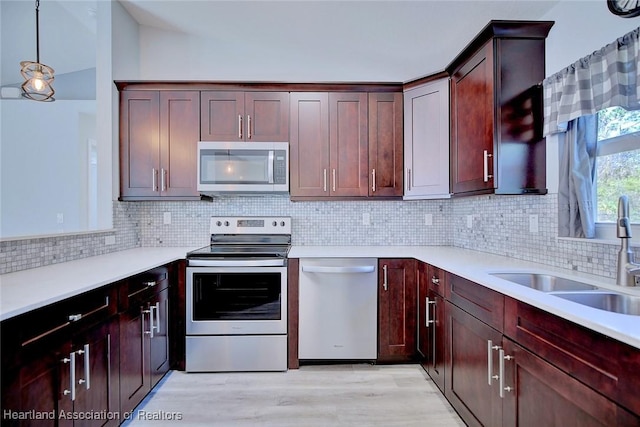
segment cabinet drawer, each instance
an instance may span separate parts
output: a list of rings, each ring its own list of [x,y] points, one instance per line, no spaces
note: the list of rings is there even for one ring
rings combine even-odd
[[[45,343],[49,344],[57,340],[67,338],[72,334],[108,318],[117,313],[117,286],[109,285],[44,307],[2,322],[3,349],[13,348],[18,349],[33,348]]]
[[[124,311],[128,310],[130,306],[135,305],[148,300],[161,292],[169,286],[170,270],[168,266],[161,266],[132,277],[126,280],[121,287],[120,294],[120,310]]]
[[[447,280],[447,275],[445,271],[432,265],[428,265],[427,275],[428,286],[429,290],[434,292],[441,296],[445,296],[445,291]]]
[[[640,415],[640,396],[637,388],[640,381],[640,350],[539,309],[506,297],[505,306],[506,320],[505,335],[575,378],[635,413]]]
[[[501,294],[476,283],[452,274],[448,274],[447,281],[447,285],[445,289],[447,299],[473,316],[489,325],[502,333],[503,328],[504,306],[504,296]]]

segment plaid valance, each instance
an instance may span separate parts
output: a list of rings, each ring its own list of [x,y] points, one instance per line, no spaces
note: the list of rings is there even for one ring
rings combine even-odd
[[[544,102],[544,136],[566,131],[568,122],[578,117],[595,114],[599,110],[615,106],[620,106],[633,111],[640,108],[639,86],[640,82],[640,53],[640,27],[590,55],[581,59],[559,72],[543,80]]]

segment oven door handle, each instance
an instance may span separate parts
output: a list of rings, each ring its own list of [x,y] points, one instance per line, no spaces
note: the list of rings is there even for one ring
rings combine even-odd
[[[274,259],[252,260],[234,259],[236,260],[216,260],[214,261],[208,260],[188,259],[188,267],[281,267],[285,265],[285,259]]]
[[[375,271],[375,266],[367,265],[362,266],[343,266],[339,267],[335,266],[303,266],[302,269],[303,272],[315,273],[336,274],[356,274],[371,273]]]

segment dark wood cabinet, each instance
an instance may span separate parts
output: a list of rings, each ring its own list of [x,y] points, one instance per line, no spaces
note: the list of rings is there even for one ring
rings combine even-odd
[[[402,196],[402,96],[398,93],[336,92],[302,92],[291,94],[290,168],[291,198],[303,200],[307,199],[381,197]]]
[[[380,259],[378,265],[379,274],[378,287],[378,361],[383,362],[409,361],[415,359],[416,347],[416,299],[417,295],[416,276],[416,261],[412,259]]]
[[[451,143],[450,155],[451,191],[457,195],[466,195],[487,193],[506,194],[546,194],[546,164],[545,141],[542,135],[542,93],[538,84],[545,78],[545,39],[554,22],[512,21],[491,21],[469,45],[461,52],[446,69],[451,76]]]
[[[445,368],[446,364],[445,355],[447,340],[446,340],[444,287],[446,280],[446,276],[442,270],[422,262],[418,262],[417,270],[418,292],[417,306],[418,310],[418,342],[417,346],[421,364],[437,386],[444,394],[445,384]]]
[[[370,182],[368,194],[374,197],[403,196],[403,97],[401,93],[369,93],[369,127],[368,131],[369,141],[369,178]]]
[[[203,91],[201,95],[200,120],[200,138],[204,141],[229,141],[284,142],[289,141],[289,92],[252,92],[230,91]]]
[[[199,138],[199,91],[179,91],[125,90],[120,92],[120,195],[122,200],[185,199],[198,199],[199,195],[196,188],[196,149]]]
[[[169,369],[169,362],[168,319],[170,271],[168,267],[161,267],[129,279],[126,285],[122,287],[120,299],[123,311],[120,316],[120,375],[121,409],[123,413],[132,411]]]
[[[94,420],[74,419],[84,414],[97,413],[108,413],[117,414],[119,410],[118,325],[115,314],[117,307],[117,293],[115,287],[111,286],[84,294],[2,322],[2,391],[3,425],[28,426],[68,426],[79,425],[98,426],[119,424],[118,417]]]
[[[504,372],[498,372],[505,377],[502,384],[503,390],[504,426],[546,426],[556,425],[581,427],[586,426],[640,426],[640,419],[611,400],[559,369],[510,340],[506,338],[503,340],[505,364]]]

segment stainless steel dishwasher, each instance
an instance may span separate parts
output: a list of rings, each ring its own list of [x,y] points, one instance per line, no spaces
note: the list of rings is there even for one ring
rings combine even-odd
[[[304,258],[300,260],[299,283],[299,360],[375,360],[377,356],[377,258]]]

